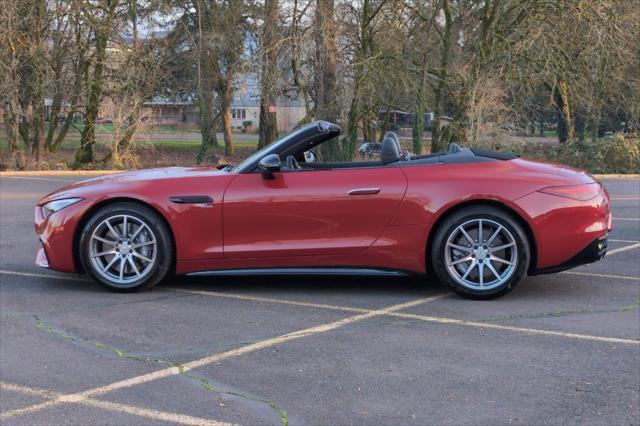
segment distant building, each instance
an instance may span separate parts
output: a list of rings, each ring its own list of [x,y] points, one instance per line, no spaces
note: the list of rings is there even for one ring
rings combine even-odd
[[[160,125],[197,125],[199,121],[198,106],[192,101],[175,101],[164,98],[157,97],[144,104],[146,114],[151,122]],[[231,110],[231,125],[234,130],[257,130],[259,126],[259,99],[236,98],[232,101]],[[304,117],[306,112],[304,106],[299,103],[282,100],[275,105],[279,131],[290,132]]]

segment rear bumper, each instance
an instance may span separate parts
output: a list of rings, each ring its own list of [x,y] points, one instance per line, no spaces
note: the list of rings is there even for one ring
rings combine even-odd
[[[528,220],[535,240],[536,252],[535,264],[531,266],[530,274],[556,271],[595,261],[600,259],[597,254],[599,241],[606,241],[606,237],[612,228],[612,220],[609,199],[607,191],[603,189],[597,196],[589,200],[581,201],[538,192],[530,194],[515,201],[521,210],[529,214]]]
[[[531,275],[545,274],[558,272],[573,268],[578,266],[595,262],[603,259],[608,249],[607,235],[601,237],[596,239],[574,256],[567,261],[559,265],[553,267],[545,268],[534,271]]]

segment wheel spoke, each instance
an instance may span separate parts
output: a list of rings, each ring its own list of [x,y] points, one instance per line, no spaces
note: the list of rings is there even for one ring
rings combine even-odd
[[[465,272],[463,276],[460,278],[463,280],[465,280],[468,275],[478,263],[477,260],[474,259],[471,264]]]
[[[500,276],[490,261],[487,261],[486,264],[487,267],[495,277],[499,280],[501,280],[501,278]]]
[[[144,225],[141,224],[136,231],[135,231],[130,240],[133,242],[140,232],[144,229]]]
[[[488,250],[490,254],[491,253],[492,253],[503,250],[507,248],[511,247],[515,245],[515,242],[511,242],[500,246],[493,247]]]
[[[484,263],[478,263],[479,277],[479,284],[482,288],[484,285],[484,276],[483,278],[484,272]]]
[[[125,266],[126,264],[126,260],[123,256],[120,260],[120,264],[119,279],[122,280],[123,280]]]
[[[491,256],[491,261],[494,261],[512,266],[516,264],[515,263],[495,256]]]
[[[93,258],[106,256],[107,255],[114,254],[117,252],[114,250],[107,250],[109,251],[105,251],[98,253],[92,255]]]
[[[478,223],[478,244],[483,245],[484,241],[483,240],[483,233],[482,220],[479,220]]]
[[[487,241],[486,244],[489,248],[493,242],[498,235],[499,235],[503,228],[502,224],[501,226],[500,224],[496,230]]]
[[[459,228],[461,232],[469,242],[472,245],[476,244],[475,243],[475,242],[462,226],[459,227]]]
[[[115,247],[118,243],[115,241],[108,240],[104,238],[96,236],[93,237],[93,238],[105,244],[107,244]]]
[[[473,261],[473,258],[470,256],[466,256],[462,258],[461,258],[450,263],[448,264],[451,266],[464,262],[469,261]]]
[[[121,237],[117,231],[116,231],[112,225],[111,226],[110,220],[108,220],[105,222],[107,226],[110,231],[114,236],[114,237],[119,238]]]
[[[137,257],[147,262],[152,262],[152,259],[149,258],[135,251],[132,252],[133,256]]]
[[[118,258],[117,256],[114,256],[110,262],[103,268],[103,273],[107,273],[110,268],[114,265]]]
[[[143,242],[134,244],[131,246],[133,249],[146,246],[153,244],[155,244],[155,241],[146,241],[148,242]]]
[[[134,260],[130,257],[128,258],[127,258],[129,263],[133,269],[136,274],[136,276],[140,276],[141,275],[136,265]]]
[[[455,249],[469,253],[471,253],[473,252],[473,248],[469,247],[467,247],[451,243],[447,243],[447,246],[451,247]]]
[[[123,232],[122,234],[123,238],[127,238],[128,233],[128,229],[127,216],[124,216],[123,223]]]

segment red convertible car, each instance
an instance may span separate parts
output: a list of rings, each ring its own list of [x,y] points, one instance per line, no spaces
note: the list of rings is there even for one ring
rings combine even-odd
[[[492,298],[507,293],[527,275],[553,272],[602,259],[607,249],[607,234],[611,228],[610,202],[605,188],[588,173],[563,166],[524,160],[508,154],[450,145],[448,152],[417,156],[401,154],[396,134],[390,133],[383,140],[381,158],[374,161],[334,163],[314,161],[313,148],[340,135],[340,127],[322,120],[310,124],[269,145],[240,164],[219,169],[174,167],[116,174],[72,184],[42,198],[35,209],[35,227],[42,246],[37,256],[38,265],[60,271],[86,273],[111,290],[131,291],[149,288],[171,274],[203,275],[260,274],[381,274],[394,276],[410,274],[434,275],[457,293],[472,298]]]

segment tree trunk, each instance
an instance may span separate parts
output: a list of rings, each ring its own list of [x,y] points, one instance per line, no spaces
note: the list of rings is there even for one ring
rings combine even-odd
[[[234,149],[231,125],[231,110],[232,92],[231,81],[224,81],[219,91],[220,95],[220,112],[223,122],[223,133],[225,145],[225,156],[231,156],[235,154]]]
[[[36,98],[36,101],[41,100],[34,110],[33,129],[33,143],[32,143],[34,158],[38,165],[40,165],[42,161],[45,147],[45,133],[44,129],[45,123],[45,119],[44,96],[40,99]]]
[[[214,89],[216,81],[216,70],[215,63],[216,59],[211,51],[212,47],[208,38],[213,26],[211,13],[205,4],[200,1],[196,1],[195,3],[198,16],[198,40],[196,56],[199,124],[202,139],[199,151],[196,158],[197,163],[202,163],[205,159],[208,152],[214,147],[218,146],[216,131],[217,127],[214,103]]]
[[[557,113],[558,138],[560,143],[572,143],[575,137],[575,132],[569,98],[569,88],[566,82],[561,80],[556,87],[554,95]]]
[[[336,37],[337,27],[335,19],[335,9],[334,0],[316,0],[315,45],[315,54],[316,91],[315,114],[317,119],[325,120],[335,123],[338,117],[337,68],[337,50]],[[320,156],[323,161],[337,161],[340,156],[339,139],[335,139],[321,144]]]
[[[121,138],[113,145],[111,153],[103,161],[111,160],[111,163],[116,167],[120,167],[124,166],[122,159],[122,154],[127,152],[130,148],[135,136],[137,133],[140,126],[140,119],[142,111],[142,101],[135,103],[125,131]]]
[[[79,99],[82,91],[83,77],[87,71],[88,63],[85,61],[80,61],[75,71],[76,73],[75,77],[73,93],[71,97],[69,110],[67,112],[65,120],[58,133],[54,141],[49,143],[47,148],[49,152],[56,152],[59,147],[64,140],[69,129],[73,121]],[[49,124],[51,129],[53,119],[51,119]],[[55,123],[53,123],[53,128],[55,129]]]
[[[358,134],[358,125],[359,117],[360,113],[358,104],[360,104],[358,100],[355,96],[352,100],[350,107],[349,114],[347,129],[347,142],[344,148],[344,152],[343,159],[346,161],[350,161],[354,159],[357,142]]]
[[[275,108],[277,103],[278,68],[277,64],[278,50],[279,20],[278,16],[279,4],[278,0],[265,0],[264,10],[265,14],[264,18],[262,44],[261,96],[260,101],[259,128],[259,135],[258,148],[260,149],[269,144],[278,138],[278,132],[277,117]]]
[[[201,77],[205,79],[199,86],[198,103],[199,121],[199,125],[202,139],[200,149],[196,159],[197,163],[202,163],[210,149],[218,145],[216,130],[217,125],[214,112],[214,96],[213,85],[211,81],[211,76],[208,75]]]
[[[50,152],[54,138],[60,112],[62,107],[64,85],[64,79],[62,74],[64,62],[64,58],[60,51],[64,48],[61,45],[60,36],[53,36],[53,49],[56,51],[53,63],[54,94],[49,117],[49,122],[45,146],[46,150]]]
[[[444,93],[447,86],[448,72],[449,54],[452,41],[452,18],[449,0],[442,0],[442,9],[445,19],[445,25],[441,49],[440,64],[438,72],[439,79],[434,93],[435,97],[434,114],[434,119],[432,129],[431,153],[443,151],[444,149],[441,139],[440,125],[442,118]]]
[[[413,150],[414,154],[419,155],[421,154],[423,144],[424,124],[424,106],[423,95],[419,90],[415,97],[415,119],[413,127],[413,136],[412,134]]]
[[[85,120],[85,126],[81,134],[80,146],[76,152],[75,159],[75,165],[78,166],[85,163],[89,163],[94,161],[94,155],[93,148],[95,144],[95,122],[99,112],[99,106],[102,96],[104,65],[106,53],[107,36],[100,30],[95,30],[95,65],[93,78],[90,87],[90,91]]]

